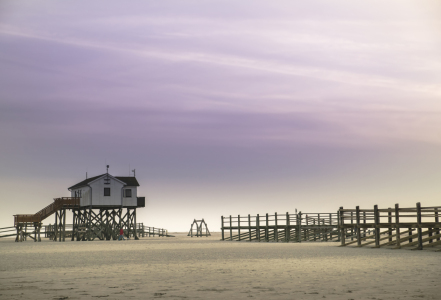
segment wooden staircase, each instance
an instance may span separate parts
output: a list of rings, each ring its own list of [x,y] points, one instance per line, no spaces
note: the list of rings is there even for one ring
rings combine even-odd
[[[80,198],[72,197],[63,197],[54,199],[54,202],[50,204],[33,215],[29,214],[20,214],[14,215],[14,227],[21,223],[39,223],[43,220],[50,216],[57,211],[61,209],[65,209],[80,208]]]

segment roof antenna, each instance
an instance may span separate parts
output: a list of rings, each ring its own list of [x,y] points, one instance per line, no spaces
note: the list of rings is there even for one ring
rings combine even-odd
[[[109,165],[106,166],[107,168],[106,178],[104,180],[104,184],[110,184],[110,180],[108,172],[109,166]]]
[[[132,171],[134,175],[132,176],[136,177],[136,172],[135,174],[136,169],[133,169]]]

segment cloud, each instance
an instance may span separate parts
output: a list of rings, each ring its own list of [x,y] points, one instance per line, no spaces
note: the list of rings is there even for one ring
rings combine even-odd
[[[83,48],[89,48],[101,51],[118,52],[122,55],[136,56],[142,59],[150,59],[161,60],[173,63],[196,63],[234,70],[242,69],[260,73],[273,74],[311,78],[311,79],[365,87],[395,89],[393,90],[415,92],[437,97],[441,95],[441,87],[436,83],[428,83],[407,79],[400,76],[385,76],[377,72],[364,72],[356,69],[352,70],[340,67],[320,67],[317,63],[311,64],[286,60],[279,61],[260,57],[258,53],[244,55],[240,53],[233,54],[221,53],[211,49],[196,51],[189,51],[185,49],[173,49],[173,47],[162,47],[158,48],[154,46],[139,44],[126,45],[108,40],[98,40],[79,37],[58,37],[46,33],[25,31],[12,28],[3,28],[0,32],[5,35],[31,39],[38,39],[53,43],[58,43]],[[336,43],[331,40],[322,38],[320,39],[313,39],[323,45],[331,45]],[[337,42],[337,44],[352,43],[356,48],[352,51],[363,51],[362,45],[348,41],[349,42]],[[310,35],[306,35],[309,41],[301,40],[295,42],[299,44],[311,44]],[[287,37],[279,36],[281,40],[287,41]],[[296,35],[291,35],[291,39],[296,39]],[[437,66],[432,64],[432,69]],[[378,47],[376,44],[370,47]],[[439,63],[437,68],[441,67]]]

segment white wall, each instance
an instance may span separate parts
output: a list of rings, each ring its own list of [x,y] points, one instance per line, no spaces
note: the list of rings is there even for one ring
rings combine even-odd
[[[137,187],[125,187],[124,190],[129,189],[133,190],[132,191],[132,197],[129,198],[123,197],[123,206],[137,206]],[[124,194],[122,195],[125,195],[125,191]]]
[[[122,187],[125,185],[109,176],[109,184],[105,184],[105,180],[106,176],[105,176],[88,184],[92,187],[92,206],[121,206],[122,197]],[[104,188],[111,188],[110,196],[104,196]]]
[[[75,197],[75,192],[77,192],[77,196],[78,198],[78,194],[81,190],[80,205],[81,206],[85,206],[90,205],[90,187],[86,186],[87,187],[83,187],[76,189],[71,190],[71,197]]]
[[[137,206],[137,187],[125,187],[123,190],[128,189],[132,189],[132,197],[121,197],[126,194],[122,190],[123,183],[109,176],[110,184],[105,184],[105,176],[89,183],[90,187],[89,186],[83,187],[77,189],[71,190],[71,197],[75,197],[75,192],[79,192],[81,189],[81,195],[80,206],[86,206],[91,205],[90,201],[92,197],[92,206],[121,206],[121,204],[124,206]],[[104,188],[111,188],[110,196],[104,196]]]

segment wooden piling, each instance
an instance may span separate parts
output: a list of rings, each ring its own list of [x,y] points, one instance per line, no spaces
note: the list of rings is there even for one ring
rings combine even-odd
[[[222,238],[223,242],[225,240],[224,237],[224,218],[225,217],[221,216],[221,226]]]
[[[422,236],[421,219],[421,203],[419,202],[416,204],[417,208],[417,220],[418,226],[417,230],[418,236],[418,245],[417,249],[420,250],[424,249],[423,248]]]
[[[394,247],[398,249],[401,248],[401,240],[400,230],[399,215],[399,204],[395,204],[395,221],[396,239],[396,247]]]
[[[252,239],[251,232],[251,218],[249,213],[248,215],[248,225],[249,241],[253,240]]]
[[[240,222],[240,215],[238,215],[238,240],[241,241],[241,237],[240,224],[241,220]]]
[[[269,240],[268,233],[269,235],[268,228],[268,224],[269,226],[268,221],[268,213],[266,213],[266,219],[265,234],[265,241],[268,241]]]
[[[356,231],[357,237],[357,246],[360,247],[361,247],[361,238],[360,221],[360,210],[359,206],[356,206],[356,222],[357,226]]]
[[[257,239],[260,243],[261,239],[260,228],[260,219],[259,214],[257,214],[256,219],[256,224],[257,230],[256,235],[257,233]]]
[[[375,228],[375,247],[380,247],[380,228],[379,224],[380,222],[380,218],[378,209],[378,205],[376,205],[374,206],[374,210]]]
[[[439,224],[437,223],[439,223],[438,208],[436,208],[434,209],[435,213],[435,223]],[[435,240],[440,241],[440,236],[439,238],[440,232],[440,227],[437,227],[436,234],[437,235],[438,235],[437,239]]]
[[[341,246],[345,246],[346,231],[344,227],[344,217],[343,206],[341,206],[339,212],[340,226],[338,227],[342,228],[340,230],[340,236]]]
[[[388,224],[391,225],[392,223],[392,212],[390,206],[388,209]],[[388,241],[391,242],[392,242],[392,229],[393,228],[389,227],[388,232],[388,237],[389,237]]]

